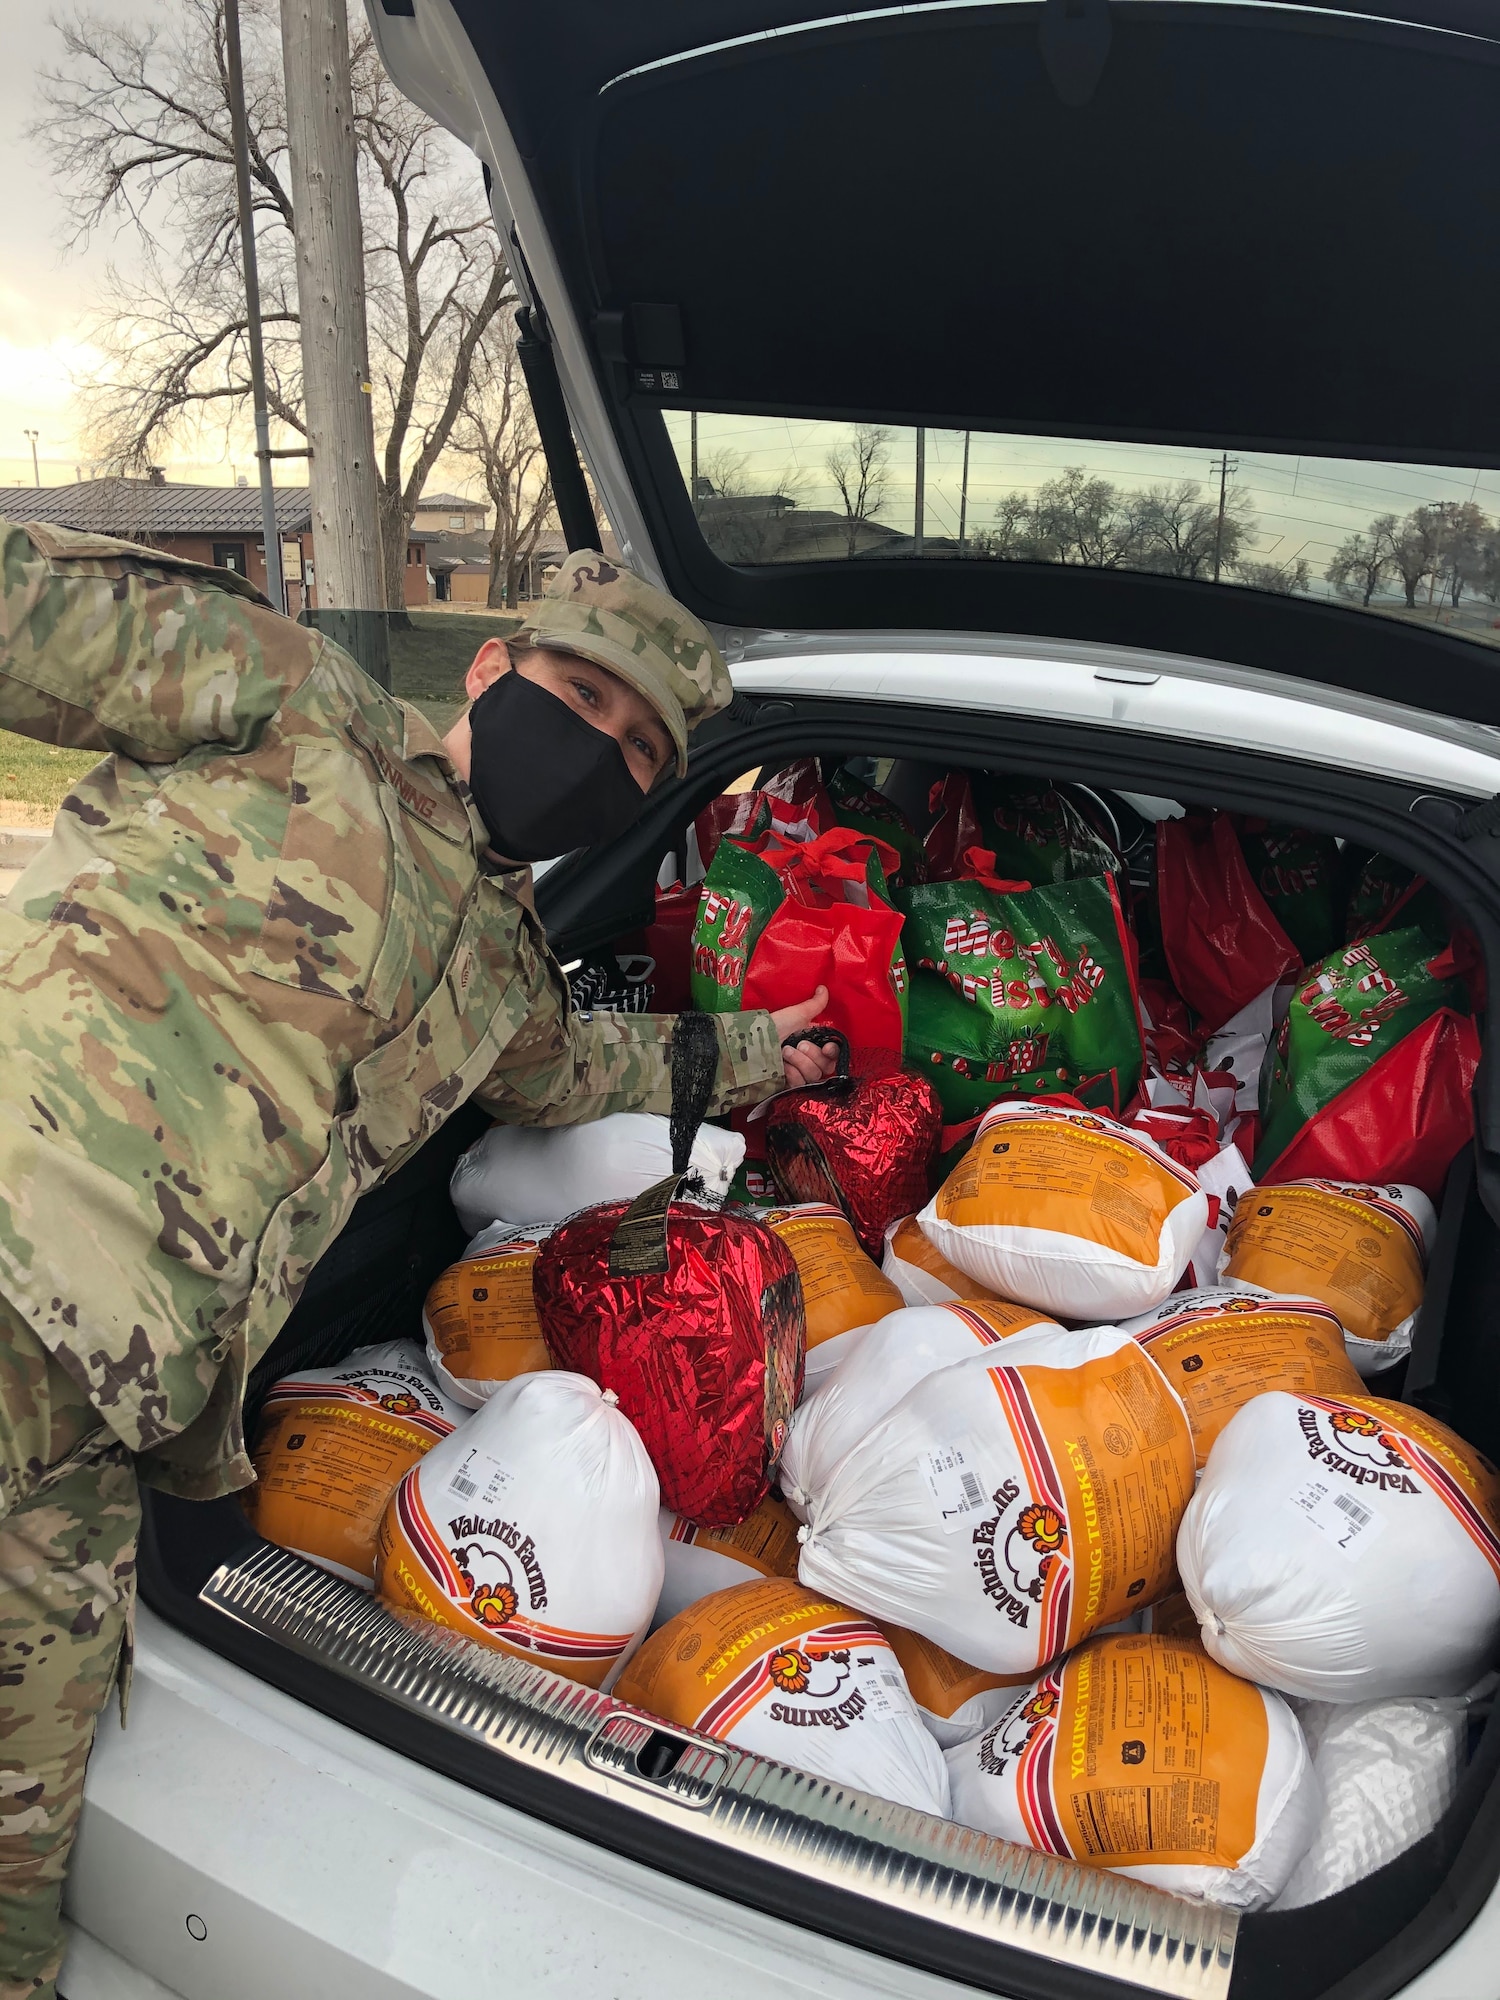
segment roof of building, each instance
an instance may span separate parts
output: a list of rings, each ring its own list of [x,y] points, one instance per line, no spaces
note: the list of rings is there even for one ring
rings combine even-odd
[[[41,521],[78,530],[130,538],[167,535],[260,536],[262,524],[259,486],[207,486],[111,477],[62,486],[0,489],[0,518]],[[311,528],[309,490],[305,485],[277,489],[276,518],[281,533],[304,533]]]
[[[487,509],[483,501],[468,499],[453,494],[440,492],[435,494],[423,494],[417,504],[417,512],[438,510],[486,513]]]

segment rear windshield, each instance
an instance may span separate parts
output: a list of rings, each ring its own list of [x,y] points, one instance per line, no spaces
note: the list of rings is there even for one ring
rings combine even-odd
[[[1500,645],[1500,471],[1248,452],[1230,452],[995,433],[666,410],[663,417],[704,539],[727,564],[752,567],[847,560],[947,560],[1040,562],[1135,570],[1328,601],[1407,621],[1438,625],[1482,644]]]

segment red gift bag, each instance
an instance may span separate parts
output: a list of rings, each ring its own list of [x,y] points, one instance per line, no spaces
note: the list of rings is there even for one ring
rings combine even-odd
[[[1365,1072],[1303,1126],[1277,1159],[1260,1173],[1264,1185],[1311,1178],[1376,1184],[1394,1182],[1415,1185],[1437,1203],[1452,1160],[1473,1138],[1472,1088],[1480,1057],[1479,1035],[1472,1019],[1443,1007],[1396,1043]]]
[[[1156,863],[1157,891],[1163,949],[1176,990],[1200,1018],[1201,1027],[1211,1035],[1270,986],[1298,971],[1301,957],[1252,879],[1234,824],[1227,814],[1194,812],[1181,819],[1161,821],[1157,832]]]
[[[656,890],[656,917],[642,935],[643,948],[654,960],[654,988],[652,1012],[677,1014],[691,1006],[690,984],[693,933],[701,897],[701,886],[687,887],[680,882]]]
[[[885,843],[840,826],[808,843],[794,844],[771,839],[762,846],[759,857],[780,879],[786,899],[765,925],[747,966],[742,1007],[772,1009],[804,1000],[823,984],[831,997],[820,1019],[844,1034],[853,1048],[900,1051],[905,1031],[905,966],[900,941],[904,918],[884,899],[882,880],[871,881],[871,858],[877,877],[899,865],[899,859]]]

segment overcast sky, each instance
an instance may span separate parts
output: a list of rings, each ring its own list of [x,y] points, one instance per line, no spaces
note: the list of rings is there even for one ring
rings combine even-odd
[[[67,249],[68,220],[37,150],[24,133],[37,114],[36,72],[57,57],[59,42],[45,10],[30,0],[0,0],[0,44],[6,56],[0,67],[0,184],[4,200],[0,263],[0,484],[31,479],[30,446],[24,430],[38,429],[43,483],[72,480],[79,450],[71,407],[73,377],[90,359],[82,340],[85,321],[112,254],[119,257],[121,246],[100,241],[85,254]]]

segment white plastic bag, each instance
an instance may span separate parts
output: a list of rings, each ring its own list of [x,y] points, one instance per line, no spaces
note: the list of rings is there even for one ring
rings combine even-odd
[[[1317,1297],[1340,1317],[1350,1358],[1365,1377],[1399,1362],[1410,1350],[1413,1327],[1423,1293],[1426,1259],[1435,1237],[1436,1217],[1432,1202],[1416,1187],[1307,1180],[1264,1186],[1239,1202],[1221,1254],[1221,1282]]]
[[[1217,1284],[1224,1243],[1241,1199],[1255,1189],[1249,1167],[1236,1145],[1228,1144],[1194,1172],[1208,1203],[1208,1222],[1178,1282],[1180,1289],[1211,1286]]]
[[[798,1573],[803,1583],[886,1622],[910,1628],[977,1668],[1000,1675],[1031,1673],[1099,1628],[1155,1600],[1173,1581],[1173,1540],[1194,1482],[1193,1450],[1186,1415],[1163,1376],[1127,1333],[1112,1327],[1075,1332],[1029,1330],[923,1378],[803,1496],[807,1518]]]
[[[787,1581],[773,1579],[719,1592],[686,1609],[652,1636],[618,1681],[616,1697],[662,1718],[831,1781],[941,1817],[949,1815],[948,1779],[941,1752],[921,1723],[896,1657],[881,1631],[858,1613]]]
[[[1303,1703],[1298,1714],[1311,1750],[1323,1800],[1314,1839],[1273,1906],[1279,1910],[1297,1908],[1330,1896],[1377,1871],[1431,1832],[1452,1801],[1467,1760],[1467,1730],[1473,1695],[1351,1704]]]
[[[668,1119],[647,1113],[619,1113],[585,1124],[552,1128],[495,1125],[458,1158],[449,1191],[462,1224],[472,1232],[497,1219],[528,1225],[552,1223],[585,1207],[619,1199],[630,1199],[670,1174],[672,1167]],[[702,1178],[710,1203],[721,1203],[743,1158],[746,1143],[741,1135],[706,1124],[696,1134],[689,1169]]]
[[[333,1367],[295,1370],[273,1385],[261,1406],[253,1452],[257,1481],[245,1503],[252,1525],[268,1539],[367,1589],[373,1584],[378,1527],[391,1494],[408,1469],[467,1418],[467,1408],[444,1394],[414,1342],[402,1339],[357,1350]]]
[[[947,1751],[954,1819],[1047,1853],[1066,1855],[1183,1895],[1246,1911],[1262,1907],[1276,1896],[1312,1840],[1318,1817],[1318,1784],[1297,1719],[1279,1695],[1238,1679],[1217,1666],[1196,1641],[1143,1636],[1096,1638],[1010,1698],[1004,1713],[981,1734]]]
[[[1500,1637],[1500,1481],[1488,1463],[1444,1426],[1408,1406],[1366,1397],[1335,1400],[1273,1391],[1249,1401],[1219,1433],[1178,1536],[1177,1557],[1182,1583],[1210,1653],[1233,1672],[1304,1698],[1345,1702],[1462,1692],[1489,1665]]]
[[[653,1631],[702,1598],[736,1585],[769,1577],[795,1578],[798,1553],[797,1520],[784,1503],[769,1494],[743,1522],[726,1527],[709,1527],[693,1523],[663,1507],[658,1523],[665,1557],[663,1584],[652,1622]]]
[[[949,1262],[925,1236],[915,1215],[893,1222],[886,1230],[882,1269],[908,1306],[938,1305],[961,1300],[989,1300],[999,1295]]]
[[[1030,1310],[997,1303],[903,1308],[887,1315],[794,1411],[778,1477],[788,1504],[800,1519],[806,1519],[810,1496],[825,1487],[838,1461],[922,1378],[1026,1329],[1062,1330]]]
[[[606,1687],[645,1634],[660,1593],[663,1571],[657,1478],[640,1438],[609,1393],[582,1375],[558,1371],[521,1376],[503,1384],[459,1432],[418,1464],[396,1490],[380,1528],[378,1592],[394,1609],[427,1617],[480,1643],[530,1660],[594,1687]]]
[[[1003,1296],[1056,1316],[1091,1323],[1117,1319],[1149,1309],[1172,1291],[1207,1227],[1208,1203],[1195,1178],[1141,1131],[1092,1112],[1033,1102],[1007,1101],[987,1111],[967,1154],[918,1217],[921,1229],[948,1261]]]

